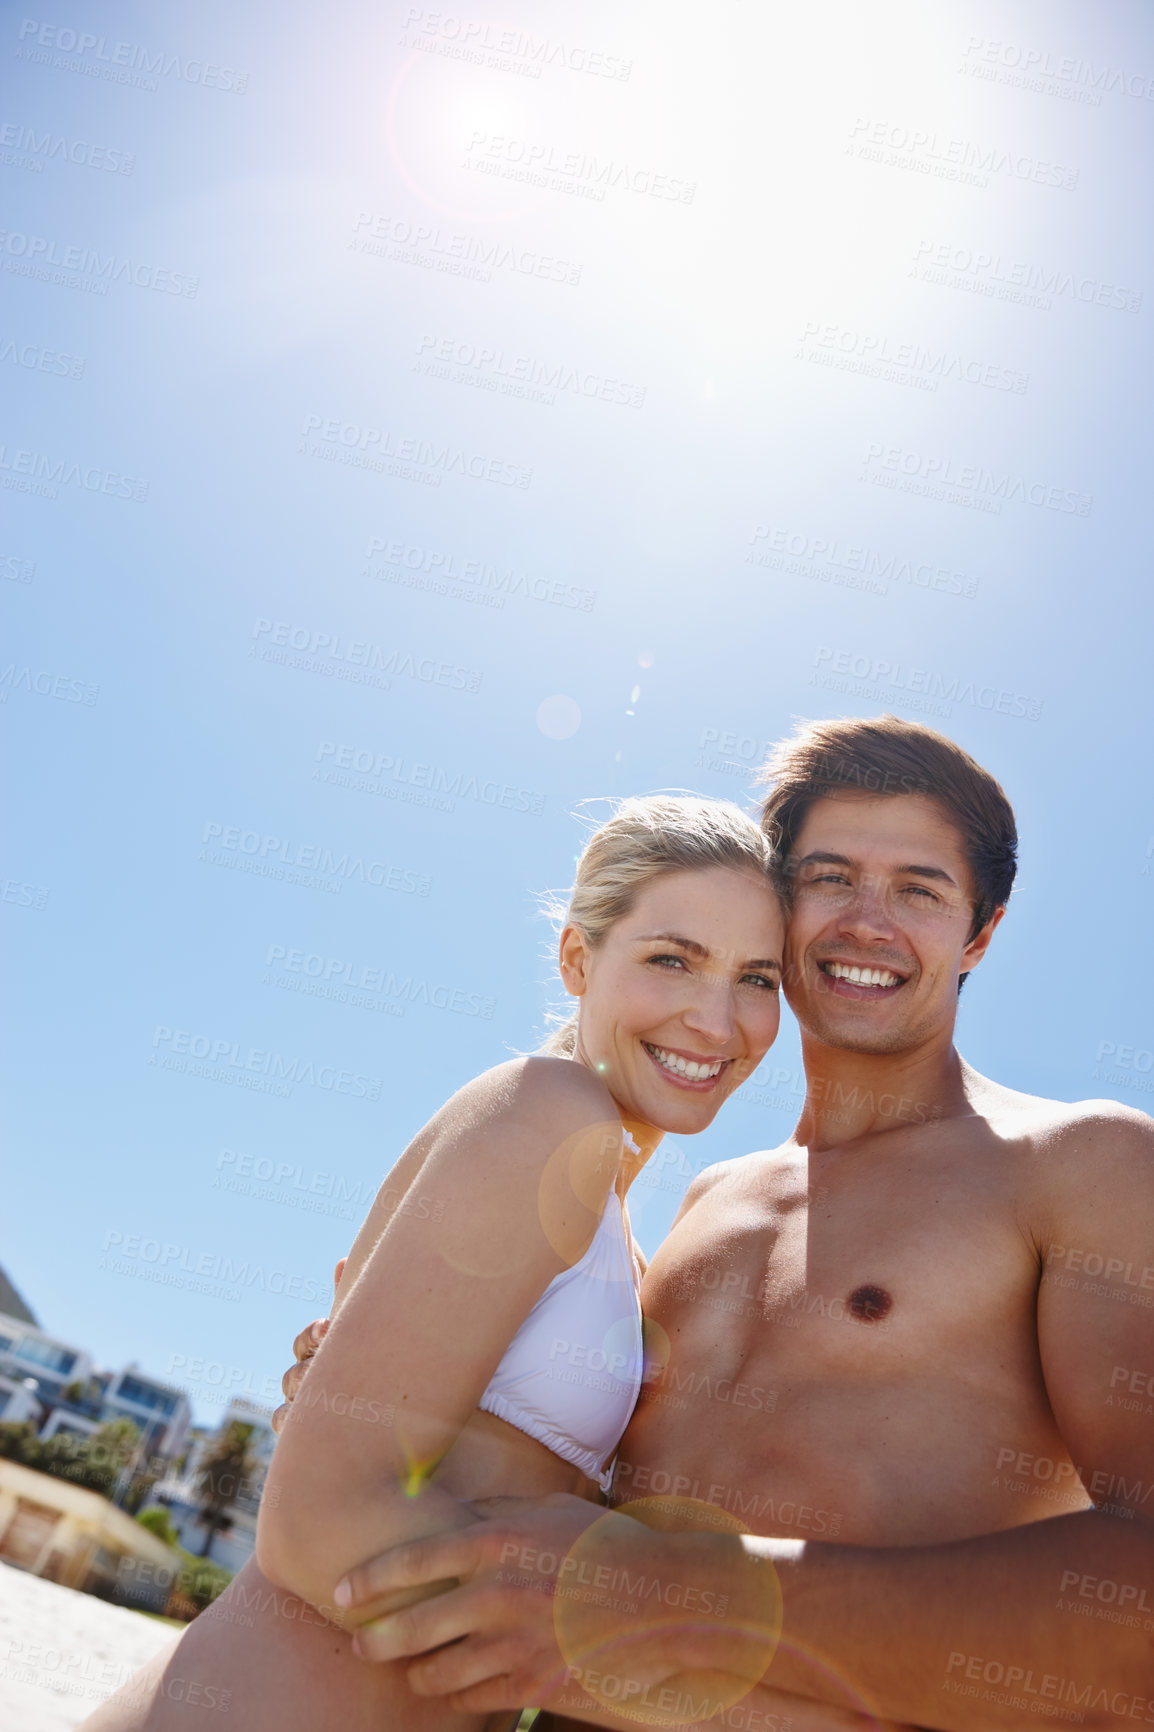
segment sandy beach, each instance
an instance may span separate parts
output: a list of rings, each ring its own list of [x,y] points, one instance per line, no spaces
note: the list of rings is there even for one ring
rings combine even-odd
[[[177,1637],[179,1631],[154,1619],[38,1578],[0,1562],[0,1725],[11,1732],[59,1732],[76,1726],[150,1657]]]

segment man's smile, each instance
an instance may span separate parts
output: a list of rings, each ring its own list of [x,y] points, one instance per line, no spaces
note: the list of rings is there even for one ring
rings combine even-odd
[[[881,999],[894,995],[906,982],[909,977],[883,965],[866,965],[830,959],[818,963],[819,974],[828,984],[825,989],[834,995],[856,999]]]

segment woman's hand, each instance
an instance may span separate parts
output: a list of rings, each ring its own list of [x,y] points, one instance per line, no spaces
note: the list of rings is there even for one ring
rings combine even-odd
[[[293,1345],[294,1363],[283,1375],[281,1384],[285,1402],[274,1411],[271,1421],[272,1429],[279,1435],[287,1418],[291,1404],[298,1394],[312,1358],[315,1354],[329,1326],[330,1318],[315,1320],[296,1336]],[[347,1258],[342,1258],[334,1268],[334,1301],[347,1262]]]

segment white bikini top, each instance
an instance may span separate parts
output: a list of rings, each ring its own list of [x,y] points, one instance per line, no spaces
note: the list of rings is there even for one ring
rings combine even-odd
[[[641,1390],[643,1361],[639,1274],[624,1206],[611,1188],[590,1245],[578,1262],[552,1279],[519,1328],[478,1405],[531,1436],[608,1489],[613,1457]],[[628,1132],[623,1132],[625,1146],[639,1152]]]

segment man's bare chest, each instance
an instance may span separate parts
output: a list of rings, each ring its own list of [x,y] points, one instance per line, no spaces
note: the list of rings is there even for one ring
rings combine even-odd
[[[991,1354],[1005,1355],[1008,1342],[1032,1342],[1037,1262],[1003,1186],[930,1168],[913,1174],[903,1162],[862,1175],[777,1176],[771,1184],[722,1181],[687,1216],[654,1259],[645,1287],[645,1311],[667,1338],[671,1362],[708,1359],[717,1372],[766,1383],[766,1375],[887,1380],[931,1373],[947,1355],[955,1373]]]

